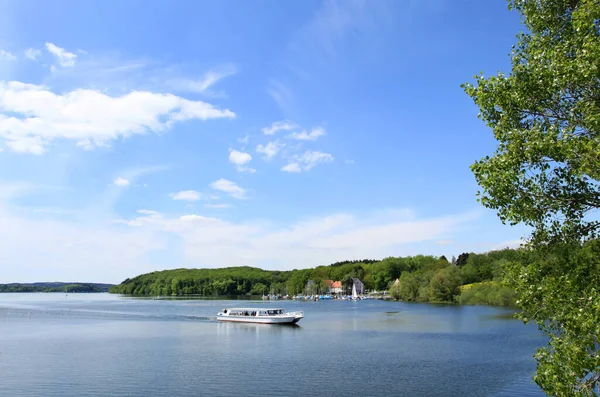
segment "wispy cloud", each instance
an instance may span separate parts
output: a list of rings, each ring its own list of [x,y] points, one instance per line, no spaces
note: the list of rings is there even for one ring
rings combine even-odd
[[[477,215],[471,212],[440,217],[419,217],[411,211],[398,210],[334,213],[316,217],[301,217],[291,222],[274,223],[272,219],[229,221],[201,213],[187,214],[167,214],[152,208],[138,209],[132,217],[119,218],[117,223],[103,212],[94,218],[76,216],[67,220],[23,215],[6,206],[6,189],[0,186],[0,239],[3,243],[3,258],[14,265],[0,276],[4,282],[35,280],[23,278],[32,273],[36,279],[49,277],[81,279],[86,278],[99,281],[118,282],[127,277],[155,270],[157,266],[148,259],[155,250],[162,250],[168,256],[159,268],[208,266],[213,267],[242,265],[261,266],[268,262],[271,269],[302,268],[344,260],[367,257],[377,258],[422,253],[422,243],[438,241],[443,238],[450,238],[465,225],[476,225]],[[240,193],[233,181],[219,180],[213,185],[222,191]],[[206,204],[206,210],[227,208],[227,204]],[[181,243],[178,248],[171,247],[167,242],[174,239]],[[13,184],[9,196],[22,189]]]
[[[348,68],[353,62],[348,60],[348,56],[363,58],[375,48],[387,31],[398,25],[395,18],[405,10],[397,10],[395,4],[418,3],[423,1],[415,2],[355,0],[327,0],[320,3],[321,5],[309,20],[293,34],[281,55],[272,77],[267,83],[266,92],[285,114],[295,111],[295,104],[311,98],[303,98],[305,84],[313,84],[326,78],[325,74],[334,74],[339,73],[340,68]]]
[[[167,82],[167,86],[171,87],[173,90],[186,92],[205,93],[211,87],[226,77],[233,75],[237,72],[236,67],[230,64],[205,72],[203,76],[197,79],[181,78],[172,79]]]
[[[145,215],[153,216],[157,216],[161,215],[158,211],[142,209],[137,210],[138,213]]]
[[[274,122],[269,126],[262,129],[263,133],[266,135],[273,135],[280,131],[287,131],[292,130],[298,128],[298,126],[294,123],[288,120],[282,120],[284,121],[280,121]]]
[[[246,199],[246,190],[242,188],[233,182],[223,178],[218,180],[211,183],[211,188],[218,191],[224,192],[237,199]]]
[[[120,186],[126,186],[130,185],[130,181],[126,179],[121,177],[117,177],[113,182],[115,185]]]
[[[265,160],[269,160],[275,157],[279,152],[284,145],[284,144],[276,140],[277,141],[273,141],[269,142],[265,145],[261,144],[257,145],[256,150],[259,153],[264,154],[264,156]]]
[[[344,0],[329,0],[322,3],[321,7],[310,21],[300,29],[290,42],[288,55],[292,58],[296,70],[304,71],[308,66],[317,64],[320,68],[328,65],[347,48],[347,43],[358,35],[363,39],[354,45],[371,45],[385,28],[393,27],[394,2],[359,0],[348,1]]]
[[[222,203],[212,204],[208,203],[204,205],[205,208],[220,209],[230,208],[231,206],[231,205],[226,203]]]
[[[0,50],[0,61],[14,61],[18,58],[15,55],[5,50],[1,49]]]
[[[25,50],[24,54],[26,58],[36,61],[41,55],[41,50],[32,48],[28,48],[30,49]]]
[[[47,51],[54,56],[58,63],[62,67],[70,67],[74,66],[77,58],[77,55],[53,44],[46,42],[45,45]]]
[[[174,200],[188,201],[191,202],[201,200],[203,197],[202,193],[198,192],[194,190],[185,190],[187,191],[182,191],[175,193],[170,194],[170,197]]]
[[[307,171],[315,167],[317,164],[333,162],[334,158],[331,154],[317,151],[307,151],[299,156],[295,156],[292,162],[288,164],[281,169],[282,171],[295,173],[303,171]]]
[[[294,162],[295,163],[292,163],[288,164],[281,168],[282,171],[293,173],[298,173],[302,171],[299,164]]]
[[[269,83],[266,90],[267,94],[272,98],[282,111],[287,112],[293,106],[294,102],[294,95],[290,87],[278,79],[270,79]]]
[[[321,127],[315,127],[317,128],[313,128],[310,132],[305,131],[293,133],[289,135],[288,134],[288,138],[297,140],[306,141],[313,141],[324,135],[325,135],[325,129]]]

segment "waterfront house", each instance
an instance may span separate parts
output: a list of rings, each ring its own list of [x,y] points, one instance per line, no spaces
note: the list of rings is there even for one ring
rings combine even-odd
[[[356,290],[357,295],[361,295],[365,293],[365,288],[364,284],[360,279],[356,278],[352,278],[352,283],[349,284],[349,291],[352,291],[353,286],[355,286]],[[347,292],[347,294],[351,294],[351,292]]]
[[[341,281],[326,280],[325,282],[327,286],[327,288],[326,292],[330,294],[338,294],[343,292],[342,283]]]

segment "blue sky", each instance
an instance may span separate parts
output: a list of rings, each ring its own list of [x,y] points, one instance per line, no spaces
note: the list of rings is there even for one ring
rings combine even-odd
[[[515,245],[527,230],[502,225],[494,213],[476,203],[477,186],[468,166],[496,148],[491,131],[477,119],[477,109],[459,86],[481,71],[487,75],[510,69],[508,54],[520,27],[517,14],[509,12],[504,0],[336,1],[100,1],[92,2],[7,0],[0,7],[0,282],[58,280],[119,282],[127,277],[164,268],[248,265],[271,269],[305,268],[341,260],[422,254],[456,256],[465,251],[479,252]]]

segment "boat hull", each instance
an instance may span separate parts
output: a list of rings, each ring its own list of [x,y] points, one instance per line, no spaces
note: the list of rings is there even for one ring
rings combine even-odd
[[[262,317],[264,318],[259,317],[239,316],[241,317],[233,316],[217,316],[217,320],[223,322],[249,323],[262,324],[296,324],[302,317],[299,318],[294,316]]]

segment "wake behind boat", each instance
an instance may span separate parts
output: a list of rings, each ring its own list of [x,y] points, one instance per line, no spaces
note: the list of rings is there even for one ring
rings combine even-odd
[[[271,308],[267,309],[263,308],[230,308],[221,310],[217,315],[217,321],[239,322],[265,324],[295,324],[304,317],[303,311],[287,312],[280,308]]]

